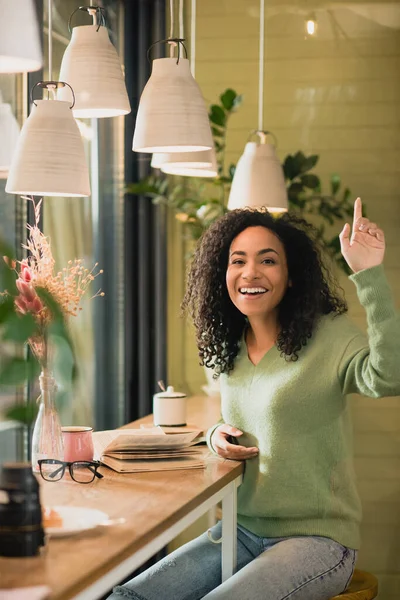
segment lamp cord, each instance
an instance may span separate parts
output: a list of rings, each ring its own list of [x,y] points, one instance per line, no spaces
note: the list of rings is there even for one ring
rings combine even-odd
[[[259,39],[259,84],[258,107],[258,131],[263,132],[263,116],[264,88],[264,45],[265,23],[265,13],[264,4],[265,0],[260,0],[260,16]]]
[[[177,44],[174,37],[174,0],[170,0],[170,32],[169,36],[170,42],[170,56],[172,59],[174,52],[174,48]],[[184,30],[183,7],[183,0],[179,0],[179,32],[178,39],[183,41],[184,37]],[[178,60],[179,58],[179,47],[178,49]]]
[[[191,68],[191,72],[194,79],[195,77],[195,70],[196,48],[196,0],[191,0],[191,28],[190,41],[191,45],[190,52],[190,56],[191,62],[190,61]]]
[[[169,38],[173,39],[174,23],[174,0],[170,0],[170,31]]]
[[[183,0],[179,0],[179,38],[184,39],[184,29],[183,10]]]
[[[48,54],[48,66],[49,80],[52,81],[52,0],[48,0]]]

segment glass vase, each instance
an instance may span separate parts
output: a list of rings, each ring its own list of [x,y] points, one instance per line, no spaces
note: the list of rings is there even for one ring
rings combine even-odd
[[[64,454],[62,432],[58,414],[56,409],[55,400],[57,386],[54,378],[50,372],[43,370],[39,378],[41,394],[38,399],[39,409],[35,423],[32,436],[32,449],[31,458],[33,471],[37,473],[39,472],[38,460],[47,458],[51,459],[64,460]]]

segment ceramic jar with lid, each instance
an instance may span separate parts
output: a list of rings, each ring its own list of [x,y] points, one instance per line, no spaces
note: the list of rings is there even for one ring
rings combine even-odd
[[[154,425],[161,426],[177,427],[186,425],[186,394],[174,390],[173,386],[168,386],[167,390],[158,393],[153,396],[153,411]]]

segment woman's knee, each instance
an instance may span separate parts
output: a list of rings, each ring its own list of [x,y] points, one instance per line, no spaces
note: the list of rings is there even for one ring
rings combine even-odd
[[[149,568],[121,586],[116,586],[108,600],[122,600],[126,598],[132,600],[182,600],[200,598],[220,583],[221,563],[221,546],[211,542],[206,533],[182,546]],[[218,536],[219,532],[218,526],[213,532],[213,536]]]

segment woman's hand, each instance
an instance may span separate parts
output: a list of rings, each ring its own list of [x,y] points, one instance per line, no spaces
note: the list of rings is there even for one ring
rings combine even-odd
[[[362,206],[361,199],[357,198],[354,205],[353,229],[350,238],[350,226],[347,222],[339,236],[341,247],[341,251],[347,263],[354,273],[369,268],[380,265],[383,261],[385,250],[385,240],[383,231],[377,225],[362,217]]]
[[[216,428],[211,437],[211,442],[213,447],[218,455],[224,458],[235,460],[244,460],[258,456],[258,448],[254,447],[246,447],[231,443],[228,439],[231,436],[238,437],[243,434],[243,432],[227,424],[223,424]]]

